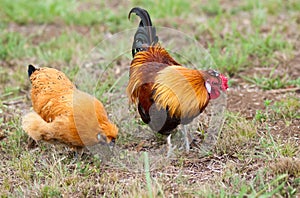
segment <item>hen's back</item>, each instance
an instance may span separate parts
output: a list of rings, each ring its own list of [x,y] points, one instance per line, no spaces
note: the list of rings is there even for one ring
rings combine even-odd
[[[69,115],[72,110],[72,102],[73,92],[75,88],[74,84],[67,78],[65,74],[55,69],[51,68],[38,68],[30,74],[30,80],[32,84],[31,96],[32,104],[34,109],[46,122],[50,122],[55,119],[56,116],[63,115]]]

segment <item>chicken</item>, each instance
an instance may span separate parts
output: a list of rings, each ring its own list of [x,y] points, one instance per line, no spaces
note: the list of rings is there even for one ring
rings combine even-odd
[[[37,68],[29,64],[28,69],[28,74],[32,85],[31,98],[34,111],[27,114],[23,117],[22,123],[22,127],[27,134],[36,141],[42,140],[52,142],[59,142],[64,143],[74,148],[78,148],[86,146],[91,146],[100,143],[109,143],[110,145],[114,144],[116,138],[118,133],[118,128],[108,120],[107,114],[101,102],[94,97],[77,89],[73,83],[68,79],[64,73],[52,68]]]
[[[150,126],[151,129],[165,135],[169,135],[179,124],[187,125],[205,109],[211,99],[217,99],[220,95],[221,91],[225,91],[228,87],[227,78],[223,75],[214,70],[210,69],[206,71],[191,69],[184,67],[172,58],[168,52],[159,44],[155,28],[152,24],[150,17],[147,11],[141,8],[135,7],[129,13],[129,20],[132,13],[138,15],[141,19],[138,30],[135,34],[132,49],[132,53],[133,59],[130,66],[129,82],[126,91],[131,103],[137,105],[138,111],[143,121]],[[189,150],[189,145],[185,126],[184,133],[186,149]]]

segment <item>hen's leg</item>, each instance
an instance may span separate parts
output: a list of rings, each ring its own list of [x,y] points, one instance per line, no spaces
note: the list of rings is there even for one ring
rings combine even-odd
[[[74,155],[73,158],[72,163],[74,163],[78,162],[81,158],[84,152],[84,149],[79,147],[71,147],[71,151],[75,152],[74,153]]]

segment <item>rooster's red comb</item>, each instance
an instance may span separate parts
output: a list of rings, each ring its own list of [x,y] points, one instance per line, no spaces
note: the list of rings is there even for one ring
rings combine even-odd
[[[224,90],[225,91],[228,87],[228,81],[227,77],[221,74],[220,77],[222,81],[222,90]]]

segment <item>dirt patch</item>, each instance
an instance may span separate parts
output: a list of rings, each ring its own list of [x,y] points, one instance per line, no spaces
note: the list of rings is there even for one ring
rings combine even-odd
[[[24,36],[30,38],[28,37],[32,37],[32,44],[36,45],[42,42],[45,42],[50,40],[55,37],[58,37],[61,33],[63,29],[63,25],[61,24],[49,24],[41,25],[33,24],[29,24],[25,26],[19,25],[15,23],[9,23],[7,29],[8,32],[15,32],[19,33]]]
[[[256,113],[257,108],[258,109],[264,109],[264,100],[273,97],[269,95],[268,95],[261,91],[257,89],[252,89],[242,88],[236,88],[236,89],[228,91],[228,111],[238,112],[239,113],[243,115],[248,119],[253,119]]]
[[[295,119],[288,123],[288,124],[283,120],[279,120],[272,123],[268,123],[271,125],[269,125],[270,131],[275,137],[280,138],[288,139],[292,137],[297,143],[300,147],[300,119]]]
[[[243,83],[245,81],[244,77],[251,78],[260,78],[264,77],[272,79],[273,78],[280,78],[284,81],[285,80],[295,80],[299,78],[300,70],[300,54],[295,54],[295,56],[290,60],[283,60],[278,66],[260,67],[253,67],[253,68],[242,71],[241,70],[235,78],[235,82]]]
[[[287,74],[291,77],[289,78],[295,79],[300,77],[300,52],[297,52],[292,60],[288,62],[289,63],[285,66],[288,68],[289,68]],[[300,45],[300,42],[298,42],[299,43]],[[300,40],[300,37],[299,38]]]
[[[28,24],[25,26],[14,23],[9,23],[7,27],[7,31],[10,32],[17,32],[26,37],[31,38],[32,42],[33,45],[37,45],[40,43],[49,41],[54,38],[59,36],[64,32],[70,32],[74,31],[78,33],[83,35],[87,35],[90,31],[90,27],[84,26],[67,26],[62,23],[48,24],[39,25],[41,24]]]

